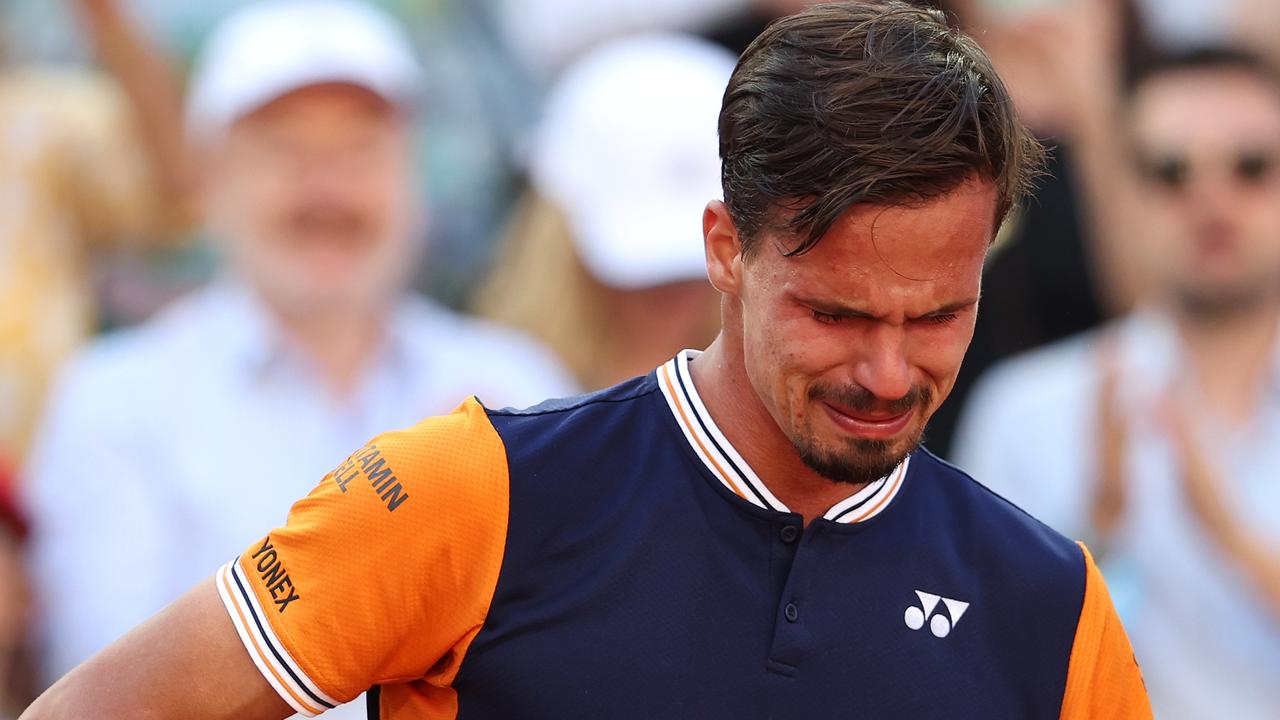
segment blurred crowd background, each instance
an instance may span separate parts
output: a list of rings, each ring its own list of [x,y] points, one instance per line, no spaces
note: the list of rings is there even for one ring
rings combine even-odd
[[[470,393],[496,407],[609,386],[715,337],[719,303],[702,270],[700,210],[720,193],[715,123],[721,93],[737,55],[771,19],[807,5],[796,0],[7,0],[0,8],[0,717],[15,716],[41,688],[176,597],[269,528],[339,460],[377,432],[449,410]],[[1270,0],[956,0],[933,2],[984,45],[1011,86],[1025,120],[1053,150],[1035,198],[1005,225],[989,257],[976,335],[956,390],[932,423],[926,445],[1060,531],[1086,541],[1100,560],[1161,718],[1280,718],[1280,74],[1280,4]],[[365,717],[349,705],[334,716]]]

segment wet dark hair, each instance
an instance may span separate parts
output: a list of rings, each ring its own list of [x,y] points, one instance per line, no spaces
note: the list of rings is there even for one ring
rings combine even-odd
[[[899,205],[928,201],[950,192],[974,175],[991,180],[998,189],[997,224],[1024,197],[1043,163],[1043,149],[1018,119],[1008,91],[975,41],[948,23],[943,12],[894,0],[820,4],[774,22],[746,48],[729,81],[719,119],[723,195],[748,257],[757,248],[763,230],[784,230],[791,238],[779,247],[785,255],[801,254],[812,248],[847,209],[863,203]]]

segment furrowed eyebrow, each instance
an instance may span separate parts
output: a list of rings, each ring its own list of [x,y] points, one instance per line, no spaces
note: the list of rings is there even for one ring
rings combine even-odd
[[[824,301],[797,297],[797,301],[815,311],[836,316],[876,320],[884,320],[883,316],[876,315],[867,311],[837,303],[832,303]],[[978,302],[979,298],[972,298],[947,304],[929,312],[919,316],[907,318],[911,320],[927,318],[950,314],[975,306]]]
[[[977,298],[970,299],[948,304],[920,317],[932,317],[954,313],[976,305],[980,299]]]
[[[837,303],[837,304],[814,300],[808,300],[800,299],[801,304],[819,312],[836,316],[845,317],[853,317],[867,319],[880,319],[879,317],[871,313]]]

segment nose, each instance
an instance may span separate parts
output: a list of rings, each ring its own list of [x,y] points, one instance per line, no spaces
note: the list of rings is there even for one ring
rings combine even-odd
[[[911,389],[911,372],[905,353],[905,339],[904,328],[886,323],[877,323],[861,338],[860,347],[856,348],[857,358],[854,365],[854,380],[881,400],[896,400],[906,395]]]
[[[352,185],[352,176],[336,158],[321,154],[317,154],[308,160],[298,178],[298,185],[300,190],[327,201],[336,201],[345,198],[350,192]]]
[[[1238,189],[1233,178],[1225,173],[1213,173],[1205,172],[1189,181],[1186,193],[1189,205],[1196,210],[1213,210],[1221,208],[1233,199]]]

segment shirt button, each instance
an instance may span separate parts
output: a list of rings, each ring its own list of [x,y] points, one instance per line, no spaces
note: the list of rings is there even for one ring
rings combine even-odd
[[[796,526],[792,525],[784,525],[780,531],[780,539],[787,544],[792,544],[798,539],[800,532]]]
[[[793,623],[798,620],[798,608],[794,602],[788,602],[784,608],[784,616],[788,621]]]

